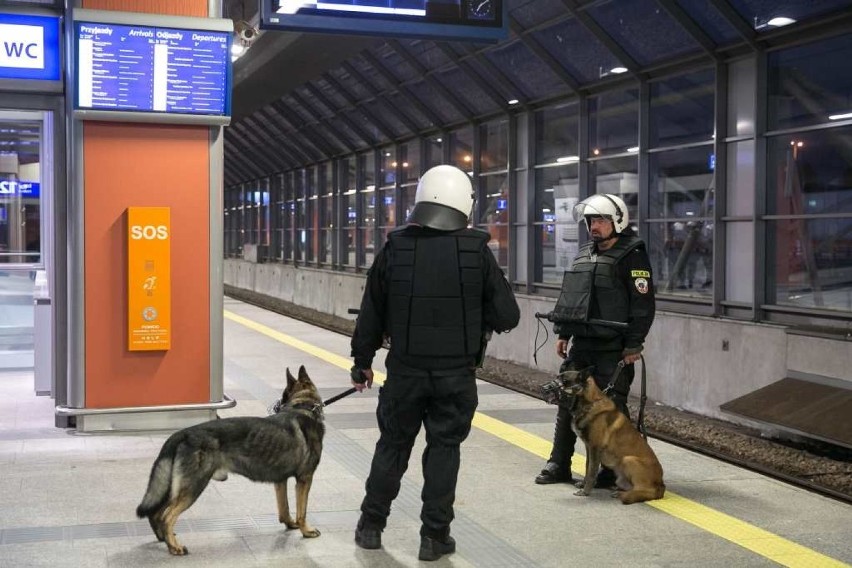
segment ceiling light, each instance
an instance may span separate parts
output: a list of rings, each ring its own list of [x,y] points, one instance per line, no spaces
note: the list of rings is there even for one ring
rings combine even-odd
[[[779,27],[788,25],[796,22],[796,20],[791,18],[782,16],[777,16],[779,17],[774,17],[770,19],[766,24],[773,27]]]
[[[509,106],[510,105],[515,105],[519,103],[519,100],[517,99],[512,99],[508,101]]]
[[[626,72],[629,70],[625,67],[621,66],[619,66],[612,68],[609,73],[616,74],[621,74]]]
[[[842,120],[852,118],[852,112],[840,114],[838,114],[828,116],[829,120]]]
[[[556,162],[559,163],[574,162],[578,162],[579,160],[579,156],[563,156],[565,157],[560,157],[556,159]]]
[[[438,143],[441,143],[442,142],[442,138],[436,138],[436,140],[434,140]]]
[[[639,151],[639,147],[637,146],[633,146],[635,147],[631,147],[627,148],[627,152],[636,153]]]

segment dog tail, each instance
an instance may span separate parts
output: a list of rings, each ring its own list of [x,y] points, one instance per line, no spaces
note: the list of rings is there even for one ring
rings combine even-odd
[[[170,496],[172,482],[172,472],[177,448],[180,443],[176,436],[172,436],[166,441],[152,467],[146,492],[136,511],[137,516],[141,518],[148,517],[162,507]]]

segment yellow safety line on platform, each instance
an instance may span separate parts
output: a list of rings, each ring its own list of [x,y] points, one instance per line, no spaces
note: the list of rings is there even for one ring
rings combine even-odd
[[[667,491],[664,499],[647,502],[645,504],[740,546],[784,566],[793,567],[848,567],[849,565],[743,521]],[[478,412],[474,415],[473,426],[544,459],[549,457],[551,442],[511,425]],[[295,338],[232,312],[225,310],[224,314],[226,318],[276,340],[348,371],[352,365],[351,360]],[[573,458],[575,472],[581,475],[585,472],[585,462],[581,455]],[[384,373],[374,372],[374,381],[380,385],[385,379]]]

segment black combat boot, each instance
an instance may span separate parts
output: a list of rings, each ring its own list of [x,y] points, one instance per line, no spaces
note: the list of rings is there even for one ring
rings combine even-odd
[[[564,467],[560,467],[556,462],[548,462],[545,467],[535,478],[535,484],[573,483],[570,462]]]
[[[381,548],[381,529],[369,526],[368,524],[365,524],[363,516],[362,516],[357,525],[355,533],[355,542],[360,548],[372,550]]]
[[[454,553],[456,549],[456,543],[452,536],[447,535],[442,537],[421,536],[421,540],[418,559],[422,561],[434,561],[439,559],[444,555]]]

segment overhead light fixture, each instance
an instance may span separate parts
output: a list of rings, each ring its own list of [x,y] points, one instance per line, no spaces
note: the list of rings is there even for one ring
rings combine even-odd
[[[579,160],[579,156],[563,156],[565,157],[560,157],[556,159],[557,164],[558,163],[563,163],[578,162]]]
[[[832,115],[828,116],[829,120],[842,120],[852,118],[852,112],[848,112],[850,113],[845,113]]]
[[[780,27],[788,25],[796,22],[796,20],[791,18],[782,16],[777,16],[779,17],[774,17],[767,21],[767,25],[774,27]]]
[[[627,152],[636,153],[639,151],[639,147],[637,146],[633,146],[635,147],[631,147],[627,148]]]
[[[519,100],[517,99],[512,99],[508,101],[509,106],[510,105],[515,105],[519,103]]]
[[[435,141],[438,143],[441,143],[442,142],[442,138],[439,137],[438,139],[437,137]]]
[[[621,66],[619,66],[612,68],[609,73],[616,74],[621,74],[626,72],[629,70],[625,67]]]

